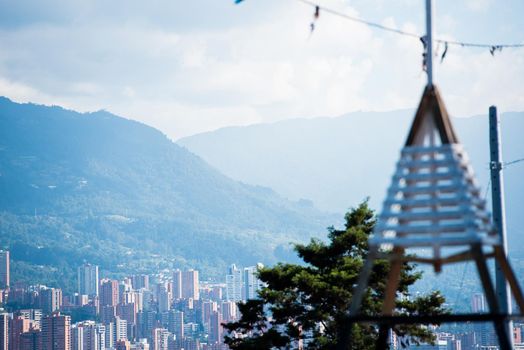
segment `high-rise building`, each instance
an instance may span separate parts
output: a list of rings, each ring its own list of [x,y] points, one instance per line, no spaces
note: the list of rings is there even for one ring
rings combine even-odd
[[[41,350],[42,348],[42,340],[41,333],[40,329],[36,329],[32,328],[28,332],[22,333],[20,339],[21,343],[20,346],[20,350]]]
[[[116,315],[116,306],[108,305],[104,306],[100,306],[100,321],[104,324],[108,324],[115,321],[114,320],[114,319]]]
[[[204,326],[204,327],[209,329],[209,326],[212,314],[217,312],[218,310],[218,306],[216,302],[212,301],[206,301],[202,303],[201,310],[201,322]]]
[[[119,299],[119,284],[117,280],[106,280],[101,281],[99,293],[100,293],[100,307],[109,305],[114,306],[118,305]]]
[[[140,340],[142,338],[151,339],[152,337],[152,332],[154,328],[157,328],[157,313],[154,311],[144,311],[137,314],[137,336]]]
[[[184,314],[182,311],[174,310],[170,310],[168,316],[168,331],[172,333],[176,338],[177,339],[182,339],[184,336]]]
[[[171,309],[171,300],[172,302],[171,292],[169,292],[164,283],[159,283],[157,287],[157,294],[158,312],[161,313],[168,311]]]
[[[71,321],[70,316],[60,315],[60,313],[55,313],[42,318],[42,350],[71,350]]]
[[[182,298],[186,299],[190,298],[194,300],[199,300],[199,271],[191,269],[182,273]]]
[[[115,334],[114,332],[115,337],[114,339],[116,344],[119,340],[128,340],[127,325],[127,321],[117,316],[116,315],[114,325],[115,323]]]
[[[77,325],[73,325],[71,329],[71,336],[72,340],[71,341],[72,344],[71,349],[74,350],[83,350],[84,342],[84,331],[83,327],[78,327]]]
[[[167,329],[163,328],[155,328],[153,331],[153,350],[168,350],[168,342],[170,334],[169,333]]]
[[[95,325],[96,331],[97,335],[98,334],[97,338],[98,342],[98,349],[101,350],[105,350],[106,346],[105,347],[106,341],[105,342],[106,330],[106,326],[102,324],[98,323]]]
[[[131,276],[131,278],[132,286],[134,290],[145,289],[149,289],[149,276],[144,274],[138,274],[140,275],[135,275]]]
[[[238,320],[237,319],[237,306],[235,302],[229,301],[222,301],[220,308],[220,310],[222,314],[222,318],[224,322],[229,322]]]
[[[105,332],[105,348],[110,349],[114,348],[115,346],[114,341],[115,335],[115,329],[114,324],[115,323],[111,322],[107,324],[104,324]]]
[[[253,266],[244,268],[244,274],[243,278],[244,286],[244,300],[257,299],[258,297],[258,293],[263,286],[263,284],[258,277],[258,271],[263,268],[263,264],[259,263],[255,266]]]
[[[8,350],[9,344],[9,317],[7,313],[0,313],[0,350]]]
[[[57,311],[61,309],[62,303],[62,290],[55,288],[48,288],[44,289],[41,289],[39,293],[39,304],[42,309],[44,314],[50,314]]]
[[[172,296],[174,300],[177,300],[182,298],[182,272],[179,270],[175,270],[173,273],[173,280],[172,285],[173,283],[172,292]]]
[[[222,322],[221,313],[217,312],[213,312],[211,315],[210,319],[209,330],[209,338],[208,338],[210,343],[222,343],[223,341],[223,329]]]
[[[484,295],[481,293],[474,293],[471,300],[471,304],[472,312],[475,313],[481,313],[486,311],[486,301]]]
[[[72,326],[72,350],[100,350],[100,335],[99,330],[96,325],[94,321],[85,321],[76,324]]]
[[[9,251],[5,250],[0,250],[0,289],[5,289],[9,288],[10,284],[10,256]]]
[[[233,264],[228,268],[228,272],[226,276],[226,300],[233,301],[237,302],[242,300],[242,286],[243,288],[242,279],[242,271]]]
[[[25,318],[24,316],[19,315],[14,317],[10,320],[9,333],[9,350],[20,350],[21,344],[21,335],[24,333],[29,331],[31,322],[30,320]]]
[[[40,329],[41,327],[42,313],[43,315],[42,309],[23,309],[18,311],[18,315],[19,315],[26,319],[30,320],[31,324],[31,327],[35,329]]]
[[[116,342],[115,346],[115,350],[130,350],[131,348],[131,343],[127,340],[120,340]]]
[[[99,294],[99,270],[98,266],[86,263],[78,267],[78,293],[81,295],[87,295],[91,297],[98,296]]]

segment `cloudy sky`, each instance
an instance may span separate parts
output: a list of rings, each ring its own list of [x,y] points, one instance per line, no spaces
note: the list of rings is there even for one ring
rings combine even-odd
[[[313,8],[295,0],[246,0],[240,5],[234,5],[232,0],[74,0],[0,0],[0,94],[17,101],[59,105],[81,111],[106,110],[157,127],[173,139],[229,125],[241,125],[300,117],[335,116],[357,110],[387,110],[415,107],[427,78],[421,71],[421,43],[416,39],[383,32],[321,12],[313,35],[309,34],[309,25],[313,17]],[[487,49],[453,47],[449,49],[445,62],[436,64],[436,79],[451,113],[457,117],[484,113],[490,104],[498,104],[500,111],[524,110],[524,49],[506,49],[492,57]],[[524,22],[520,17],[524,11],[524,0],[437,0],[437,37],[449,40],[494,43],[524,43]],[[424,33],[424,0],[317,0],[318,4],[355,16],[414,33]]]

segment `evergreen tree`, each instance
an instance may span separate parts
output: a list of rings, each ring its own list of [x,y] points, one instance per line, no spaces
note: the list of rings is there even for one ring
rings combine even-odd
[[[297,244],[295,249],[299,257],[304,261],[303,265],[279,263],[275,266],[260,270],[259,277],[266,285],[259,294],[259,299],[240,304],[241,317],[239,321],[226,324],[225,328],[229,331],[225,341],[232,350],[257,349],[289,349],[298,348],[300,343],[307,349],[350,349],[348,339],[351,338],[352,349],[373,349],[378,335],[378,326],[371,324],[355,324],[351,327],[348,319],[353,287],[357,282],[359,274],[368,250],[368,238],[377,222],[372,211],[365,202],[345,215],[345,230],[328,229],[328,243],[313,238],[307,245]],[[443,307],[444,298],[438,291],[422,296],[412,297],[408,288],[421,278],[421,273],[416,271],[414,264],[404,263],[397,295],[395,315],[435,315],[448,312]],[[379,315],[384,297],[385,282],[391,265],[385,260],[379,260],[374,266],[367,291],[362,304],[362,313],[368,315]],[[427,325],[399,325],[394,327],[394,331],[402,340],[403,344],[435,341],[434,336]]]

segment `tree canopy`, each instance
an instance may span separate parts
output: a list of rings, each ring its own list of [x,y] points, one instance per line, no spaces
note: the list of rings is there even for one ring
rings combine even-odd
[[[297,244],[294,249],[305,264],[280,263],[273,267],[264,268],[259,271],[259,278],[266,284],[259,294],[259,299],[248,301],[239,305],[241,316],[240,320],[224,325],[228,332],[224,340],[232,350],[259,349],[292,349],[296,348],[315,349],[373,349],[378,335],[378,326],[371,324],[354,324],[352,328],[348,319],[353,287],[357,282],[358,276],[368,251],[368,238],[377,222],[373,212],[365,202],[345,214],[345,229],[337,230],[332,227],[328,229],[328,241],[324,242],[318,239],[313,239],[307,244]],[[437,290],[426,295],[413,297],[408,289],[423,275],[410,263],[404,263],[397,295],[395,315],[434,315],[448,312],[443,306],[444,298]],[[385,283],[390,267],[389,261],[379,260],[374,266],[363,302],[361,312],[366,315],[379,315],[384,297]],[[401,337],[403,344],[434,341],[434,335],[427,325],[398,325],[393,329],[397,336]]]

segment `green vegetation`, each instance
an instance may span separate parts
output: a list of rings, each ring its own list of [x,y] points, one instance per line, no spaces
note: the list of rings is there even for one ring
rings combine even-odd
[[[346,225],[344,230],[329,229],[329,243],[313,239],[308,245],[296,244],[296,251],[305,264],[301,265],[280,263],[274,267],[262,269],[259,274],[261,280],[267,284],[260,293],[260,299],[252,300],[240,305],[242,316],[240,320],[226,325],[231,334],[225,340],[231,349],[241,350],[252,349],[287,349],[301,341],[307,344],[307,349],[349,349],[349,339],[351,339],[352,349],[373,349],[378,335],[378,330],[375,325],[356,325],[350,329],[348,319],[348,312],[352,296],[352,286],[357,283],[358,275],[368,250],[367,241],[376,222],[373,213],[365,202],[345,215]],[[414,265],[405,263],[402,272],[398,295],[396,313],[404,315],[422,314],[435,315],[447,312],[443,307],[444,298],[437,290],[427,295],[413,297],[410,292],[410,287],[421,277],[421,273],[415,271]],[[385,282],[390,266],[386,260],[380,260],[374,267],[370,280],[370,284],[362,305],[363,312],[370,315],[379,315],[384,297]],[[394,332],[401,337],[404,344],[433,341],[434,337],[430,329],[422,325],[395,326]]]
[[[0,247],[11,249],[13,262],[13,279],[53,285],[74,289],[76,284],[74,280],[76,266],[86,261],[100,265],[105,275],[155,271],[168,267],[195,267],[201,269],[204,277],[221,275],[229,263],[253,264],[259,261],[270,264],[280,259],[290,241],[300,242],[309,239],[312,233],[326,227],[331,218],[310,205],[289,201],[280,197],[270,189],[242,184],[225,177],[196,156],[174,143],[158,131],[148,126],[103,112],[82,114],[60,108],[16,103],[0,97]]]

